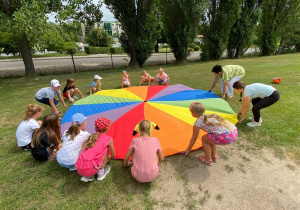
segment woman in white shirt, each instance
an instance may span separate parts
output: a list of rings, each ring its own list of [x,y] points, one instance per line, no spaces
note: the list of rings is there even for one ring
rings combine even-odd
[[[62,137],[63,142],[62,147],[57,153],[56,157],[57,161],[62,167],[69,168],[70,172],[76,170],[75,164],[77,160],[80,153],[83,142],[90,136],[90,133],[85,130],[86,118],[83,114],[79,113],[75,113],[72,117],[72,124],[69,129],[65,131]]]
[[[275,103],[280,99],[280,95],[279,93],[274,87],[267,85],[259,83],[255,83],[248,85],[246,85],[246,83],[238,81],[233,84],[233,87],[236,93],[244,93],[244,96],[243,103],[239,112],[238,115],[242,115],[242,118],[238,122],[242,122],[245,118],[246,117],[250,101],[250,98],[253,106],[252,111],[254,118],[249,118],[253,121],[246,124],[250,127],[252,127],[261,126],[262,120],[260,117],[260,110],[264,108],[268,107]]]

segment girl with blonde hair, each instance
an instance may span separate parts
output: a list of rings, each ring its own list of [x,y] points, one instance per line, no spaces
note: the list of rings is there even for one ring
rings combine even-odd
[[[29,150],[32,138],[32,136],[35,130],[36,130],[41,127],[42,122],[39,120],[37,121],[38,118],[40,118],[44,109],[42,106],[29,104],[26,109],[23,121],[20,123],[17,129],[16,134],[17,142],[19,147],[25,150]]]
[[[131,171],[132,174],[135,179],[140,182],[151,182],[158,177],[159,173],[159,163],[164,160],[164,156],[158,139],[154,137],[151,137],[151,122],[147,120],[142,120],[139,124],[139,137],[133,139],[126,154],[124,158],[124,166],[128,166],[132,164]],[[132,161],[128,159],[131,157]]]
[[[81,152],[79,156],[75,165],[77,169],[78,174],[82,176],[81,181],[86,182],[93,181],[95,173],[97,175],[97,180],[99,181],[103,180],[110,171],[110,166],[106,165],[109,161],[115,157],[115,151],[112,137],[106,135],[107,131],[108,131],[111,120],[104,117],[99,117],[95,122],[95,129],[97,133],[89,136],[87,140],[83,143]],[[109,151],[112,154],[109,157]]]
[[[185,155],[189,155],[189,154],[197,139],[200,129],[208,133],[202,136],[202,143],[205,156],[201,155],[197,158],[201,161],[205,163],[210,166],[213,165],[213,162],[217,162],[217,145],[227,145],[233,143],[238,138],[238,134],[236,126],[230,122],[223,118],[215,114],[205,115],[205,108],[202,103],[197,102],[193,102],[190,106],[190,110],[193,117],[197,118],[194,124],[193,129],[193,133],[188,147],[185,152]]]

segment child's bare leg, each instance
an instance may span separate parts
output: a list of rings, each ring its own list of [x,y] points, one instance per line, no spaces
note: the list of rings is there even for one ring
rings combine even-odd
[[[210,142],[210,141],[207,136],[207,134],[203,136],[202,135],[202,140],[203,148],[206,158],[206,160],[211,161],[212,159],[212,155],[211,157],[212,152],[212,148]]]
[[[68,90],[70,91],[70,95],[72,98],[75,94],[75,90],[73,89]]]
[[[211,157],[214,158],[212,159],[217,158],[217,145],[214,143],[210,141],[212,152],[211,153]]]
[[[104,168],[107,163],[109,159],[109,152],[108,150],[105,156],[104,156],[102,164],[100,168],[100,170],[104,169]]]

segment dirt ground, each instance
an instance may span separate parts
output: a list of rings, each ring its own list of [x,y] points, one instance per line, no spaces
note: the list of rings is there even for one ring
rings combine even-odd
[[[275,157],[274,152],[270,149],[259,149],[248,143],[240,138],[239,141],[227,146],[218,146],[218,162],[211,166],[207,166],[196,158],[203,153],[202,149],[194,151],[187,157],[183,155],[177,155],[169,157],[160,167],[160,176],[154,181],[150,195],[158,202],[153,209],[256,209],[300,209],[300,166],[287,157],[282,159]]]

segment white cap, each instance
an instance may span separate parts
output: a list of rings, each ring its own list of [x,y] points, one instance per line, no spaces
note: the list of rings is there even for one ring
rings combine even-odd
[[[98,75],[96,75],[95,74],[94,79],[100,79],[101,80],[103,78]]]
[[[51,81],[51,86],[56,87],[62,86],[58,80],[54,79]]]

